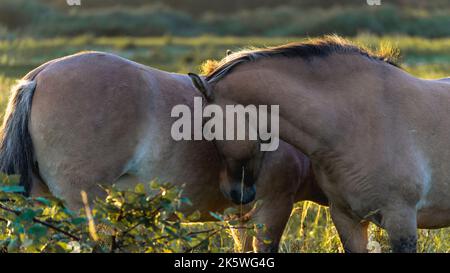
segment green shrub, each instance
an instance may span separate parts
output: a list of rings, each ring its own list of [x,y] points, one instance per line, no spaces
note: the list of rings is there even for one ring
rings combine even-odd
[[[211,242],[214,236],[224,233],[229,227],[217,213],[212,215],[223,221],[208,225],[210,227],[193,231],[184,224],[197,219],[199,214],[195,213],[187,217],[180,211],[181,207],[191,202],[182,196],[182,190],[167,184],[161,185],[153,181],[148,188],[141,184],[137,185],[134,190],[119,190],[114,187],[105,188],[107,195],[106,199],[95,199],[92,210],[85,199],[85,208],[79,212],[73,212],[64,207],[61,201],[54,198],[27,198],[20,194],[23,189],[15,184],[17,179],[2,176],[3,182],[0,187],[0,252],[174,252],[217,251],[221,250]]]
[[[49,13],[51,13],[53,9],[40,3],[35,1],[19,0],[2,0],[0,3],[0,26],[2,25],[10,30],[15,30],[23,28],[28,26],[40,17]]]
[[[159,36],[168,33],[175,32],[186,35],[193,34],[192,30],[192,20],[189,15],[168,8],[160,5],[156,5],[137,10],[123,10],[119,8],[109,8],[102,10],[90,12],[67,14],[61,13],[42,19],[39,24],[29,29],[29,34],[38,33],[42,36],[62,36],[86,34],[86,33],[99,36],[116,36],[120,35],[137,36]]]
[[[205,0],[206,4],[202,5],[198,2],[190,4],[170,1],[164,2],[157,1],[152,4],[138,0],[120,4],[115,1],[98,1],[82,3],[82,7],[70,7],[65,4],[57,4],[53,1],[4,0],[0,2],[0,26],[16,33],[36,37],[70,36],[90,34],[97,36],[159,36],[163,35],[186,36],[194,36],[202,34],[244,36],[313,36],[334,33],[347,36],[354,36],[360,33],[387,34],[404,34],[434,38],[450,36],[450,6],[441,3],[435,5],[427,4],[409,5],[396,1],[377,6],[369,6],[364,3],[354,4],[348,1],[339,5],[332,1],[320,1],[319,5],[306,0],[299,3],[292,1],[266,1],[241,4],[237,2],[227,3],[220,1],[213,3]]]

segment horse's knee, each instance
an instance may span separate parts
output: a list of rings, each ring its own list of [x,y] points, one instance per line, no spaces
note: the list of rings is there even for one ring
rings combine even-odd
[[[351,214],[344,210],[331,206],[330,211],[333,222],[338,232],[341,242],[346,253],[364,253],[368,252],[367,246],[368,244],[368,235],[367,237],[368,222],[364,221],[351,215]]]

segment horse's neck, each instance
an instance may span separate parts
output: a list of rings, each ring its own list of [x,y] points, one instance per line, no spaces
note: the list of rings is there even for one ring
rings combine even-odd
[[[341,71],[333,71],[323,63],[319,63],[315,69],[303,66],[298,66],[290,71],[287,77],[285,86],[280,90],[286,99],[280,98],[280,137],[310,155],[324,146],[331,148],[335,142],[349,134],[355,124],[352,120],[357,120],[360,115],[376,103],[376,95],[382,87],[377,85],[380,81],[372,73],[355,69],[351,73],[344,70],[351,70],[351,67],[340,66]],[[337,64],[330,63],[329,66],[337,66]]]
[[[450,128],[450,122],[447,118],[450,99],[450,89],[446,81],[426,81],[416,78],[401,70],[385,63],[363,59],[360,63],[349,61],[334,74],[325,64],[325,60],[314,68],[309,68],[299,65],[287,64],[282,81],[275,79],[280,87],[277,97],[274,85],[266,84],[271,90],[260,85],[260,100],[269,104],[274,101],[280,105],[280,138],[295,146],[317,162],[340,161],[347,163],[349,159],[344,156],[350,150],[357,148],[360,153],[373,153],[379,142],[396,143],[390,139],[401,136],[410,137],[412,142],[427,143],[423,149],[438,149],[437,144],[442,145],[448,143],[447,131],[438,128]],[[270,82],[270,74],[264,77]],[[433,137],[434,144],[428,140]],[[279,82],[286,82],[282,86]],[[367,62],[367,68],[363,65]],[[410,133],[415,132],[414,137]]]
[[[248,104],[248,102],[258,105],[280,105],[280,138],[292,144],[302,151],[309,155],[324,147],[331,148],[335,144],[350,136],[357,126],[359,130],[366,130],[369,134],[371,129],[366,120],[377,120],[380,114],[378,106],[383,99],[384,85],[383,73],[390,68],[388,64],[367,59],[361,56],[342,55],[334,57],[319,58],[310,62],[298,59],[281,58],[265,60],[251,64],[253,68],[243,65],[243,69],[238,69],[230,75],[227,88],[232,101]],[[398,97],[404,97],[407,93],[402,90],[393,90]]]

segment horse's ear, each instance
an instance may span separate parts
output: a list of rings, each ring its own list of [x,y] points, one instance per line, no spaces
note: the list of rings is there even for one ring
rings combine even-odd
[[[205,96],[207,100],[211,100],[212,98],[212,93],[210,89],[209,84],[200,76],[194,73],[188,73],[188,75],[191,79],[194,86]]]

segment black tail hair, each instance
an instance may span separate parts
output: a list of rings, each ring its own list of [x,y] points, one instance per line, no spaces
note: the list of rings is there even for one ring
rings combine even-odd
[[[5,115],[3,125],[0,134],[0,171],[9,174],[20,174],[20,185],[24,187],[25,191],[25,195],[29,195],[32,185],[33,149],[32,142],[28,127],[31,111],[32,100],[36,85],[36,81],[23,79],[13,88],[12,92]]]

